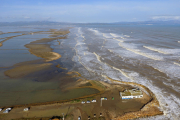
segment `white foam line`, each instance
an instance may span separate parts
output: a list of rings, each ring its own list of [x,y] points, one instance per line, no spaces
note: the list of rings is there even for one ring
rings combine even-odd
[[[168,53],[161,51],[157,49],[151,47],[143,46],[144,48],[154,51],[164,54],[168,54]]]
[[[120,36],[113,33],[110,33],[110,35],[116,38],[120,38],[118,37],[123,38],[120,34]]]
[[[129,37],[131,36],[125,35],[123,36]]]
[[[116,38],[112,38],[120,42],[125,42],[121,40]]]
[[[130,79],[132,80],[134,79],[126,74],[126,73],[119,69],[115,67],[103,62],[100,60],[100,56],[98,55],[94,52],[95,56],[96,56],[98,61],[109,66],[114,69],[120,72],[121,74]]]
[[[126,73],[119,69],[113,66],[111,66],[112,68],[118,71],[126,77],[132,80],[134,79],[126,74]]]
[[[180,66],[180,64],[175,62],[173,63],[177,65]]]
[[[120,46],[123,48],[135,53],[143,56],[154,60],[162,60],[159,58],[155,58],[144,53],[138,52],[137,50],[131,49],[125,47],[119,43],[119,47]]]
[[[117,37],[115,34],[111,33],[109,34],[113,36],[113,37]]]
[[[107,38],[104,33],[102,33],[105,38]]]
[[[164,72],[156,68],[153,69],[160,71],[158,72],[164,73]]]
[[[109,49],[107,50],[113,53],[113,51]]]

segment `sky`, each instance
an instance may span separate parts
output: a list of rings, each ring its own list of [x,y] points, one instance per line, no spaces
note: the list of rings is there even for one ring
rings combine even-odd
[[[28,21],[45,21],[66,22],[83,23],[96,22],[100,23],[123,22],[134,22],[138,21],[161,20],[180,20],[180,0],[0,0],[0,22],[5,22]]]

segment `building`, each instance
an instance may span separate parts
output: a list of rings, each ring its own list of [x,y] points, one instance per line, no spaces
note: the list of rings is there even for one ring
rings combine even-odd
[[[129,99],[138,98],[142,98],[143,96],[143,95],[142,91],[138,88],[133,88],[135,89],[126,90],[122,92],[120,92],[120,95],[122,99]]]

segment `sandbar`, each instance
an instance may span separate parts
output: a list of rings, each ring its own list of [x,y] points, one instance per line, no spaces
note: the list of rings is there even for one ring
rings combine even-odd
[[[46,44],[28,44],[24,46],[27,48],[29,48],[29,52],[34,55],[38,57],[44,58],[46,61],[51,61],[56,60],[62,57],[61,56],[61,55],[57,53],[51,51],[54,49],[50,48],[50,45]]]

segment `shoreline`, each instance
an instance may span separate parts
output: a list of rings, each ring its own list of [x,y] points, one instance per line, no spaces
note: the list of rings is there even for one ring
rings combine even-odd
[[[159,110],[159,103],[156,98],[154,94],[146,87],[140,84],[129,82],[124,82],[113,80],[111,80],[112,83],[104,83],[103,81],[104,85],[110,84],[108,85],[113,85],[115,83],[114,85],[119,85],[123,84],[124,85],[129,85],[139,87],[142,91],[146,93],[146,92],[153,98],[150,101],[145,104],[144,105],[139,111],[132,112],[128,112],[121,116],[119,116],[116,118],[118,120],[119,119],[123,120],[139,118],[148,117],[158,115],[162,115],[163,113],[163,112]],[[69,102],[74,101],[91,97],[103,94],[106,91],[112,89],[112,88],[107,87],[109,88],[103,91],[101,91],[98,93],[89,95],[76,98],[67,100],[55,101],[45,102],[39,103],[35,103],[22,105],[8,106],[7,106],[3,108],[9,107],[18,108],[27,107],[31,107],[35,106],[39,107],[48,105],[49,106],[59,104],[71,104],[69,105],[73,104]],[[113,113],[111,112],[108,114],[112,117],[113,115]],[[77,88],[76,85],[75,88]],[[115,118],[111,118],[114,119],[115,119]],[[100,83],[102,83],[101,81]]]

